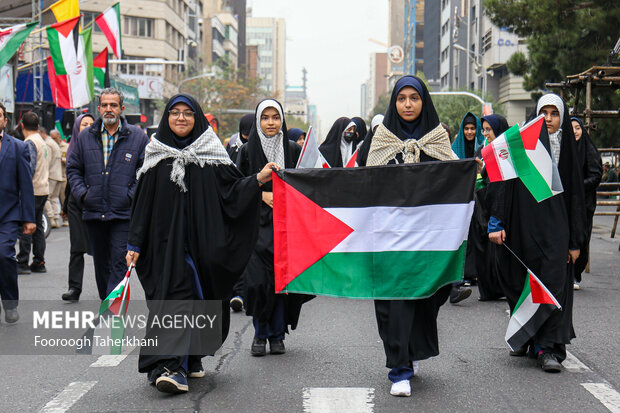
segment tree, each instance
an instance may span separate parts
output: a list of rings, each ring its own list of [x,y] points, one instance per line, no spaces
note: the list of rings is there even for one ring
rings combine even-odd
[[[620,36],[620,8],[615,0],[594,0],[590,1],[578,0],[485,0],[484,5],[492,22],[500,27],[504,27],[527,39],[529,57],[525,66],[524,81],[524,88],[531,91],[546,90],[545,82],[561,82],[568,75],[580,73],[595,65],[601,65],[606,61],[609,51]],[[593,105],[593,109],[612,109],[620,106],[620,97],[611,90],[596,89]],[[617,120],[599,121],[599,133],[593,136],[598,145],[612,144],[618,140],[613,134]],[[569,108],[573,102],[569,98],[567,102]],[[533,98],[540,96],[540,92],[535,92]]]
[[[286,118],[287,128],[289,129],[294,128],[298,128],[306,132],[308,131],[310,125],[306,122],[304,122],[302,118],[295,116],[287,116]]]

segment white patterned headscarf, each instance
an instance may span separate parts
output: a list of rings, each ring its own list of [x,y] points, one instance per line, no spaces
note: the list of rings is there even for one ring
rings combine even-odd
[[[556,107],[560,115],[560,125],[562,125],[564,120],[564,102],[561,97],[556,94],[550,93],[541,97],[538,102],[536,111],[538,115],[544,106],[552,106]],[[558,164],[561,150],[562,134],[562,126],[555,132],[549,135],[553,159],[556,164]]]
[[[377,114],[372,118],[371,125],[371,129],[374,133],[375,126],[376,127],[383,122],[384,116],[383,114]]]
[[[340,141],[340,149],[342,161],[343,166],[347,164],[352,155],[353,149],[353,141],[347,142],[344,138],[344,134],[350,127],[354,127],[354,131],[356,126],[355,122],[351,121],[345,128],[342,134]]]
[[[282,129],[282,128],[272,137],[267,136],[262,130],[260,124],[262,114],[266,108],[275,108],[278,112],[283,123],[284,121],[283,113],[280,106],[274,99],[266,99],[259,104],[256,111],[256,128],[261,144],[264,153],[268,162],[274,162],[281,167],[284,168],[285,162],[283,140],[284,135]]]

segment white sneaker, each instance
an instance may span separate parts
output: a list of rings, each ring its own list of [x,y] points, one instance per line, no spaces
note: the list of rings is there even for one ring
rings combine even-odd
[[[391,391],[390,389],[390,394],[394,396],[404,397],[408,397],[411,396],[411,388],[410,381],[408,380],[403,380],[392,384]]]
[[[419,362],[417,361],[413,361],[413,375],[416,376],[418,375],[419,367]]]
[[[574,290],[580,290],[580,286],[576,281],[574,284]]]

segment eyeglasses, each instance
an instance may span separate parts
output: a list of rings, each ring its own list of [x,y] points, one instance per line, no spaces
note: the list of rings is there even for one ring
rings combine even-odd
[[[194,112],[190,110],[181,111],[177,110],[173,110],[169,111],[169,113],[172,118],[180,118],[178,117],[182,114],[185,119],[192,118],[194,117]]]
[[[484,128],[483,130],[482,128],[482,133],[485,134],[487,134],[491,132],[493,130],[490,128]]]

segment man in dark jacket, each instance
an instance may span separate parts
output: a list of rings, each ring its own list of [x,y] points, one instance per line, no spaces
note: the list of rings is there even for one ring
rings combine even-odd
[[[101,116],[92,126],[82,131],[72,147],[67,163],[67,174],[73,196],[83,205],[83,219],[87,229],[92,248],[96,279],[100,298],[104,299],[124,277],[126,270],[125,259],[131,203],[137,182],[136,175],[143,162],[145,146],[149,142],[146,134],[138,127],[128,124],[121,114],[124,110],[122,93],[115,88],[106,88],[101,92],[98,110]]]
[[[15,245],[17,240],[18,226],[23,225],[23,234],[31,234],[36,230],[35,217],[35,201],[30,163],[30,154],[27,144],[14,138],[4,131],[7,121],[5,108],[0,102],[0,175],[3,179],[0,179],[0,295],[5,312],[5,321],[10,324],[17,321],[19,317],[17,309],[19,294]]]

